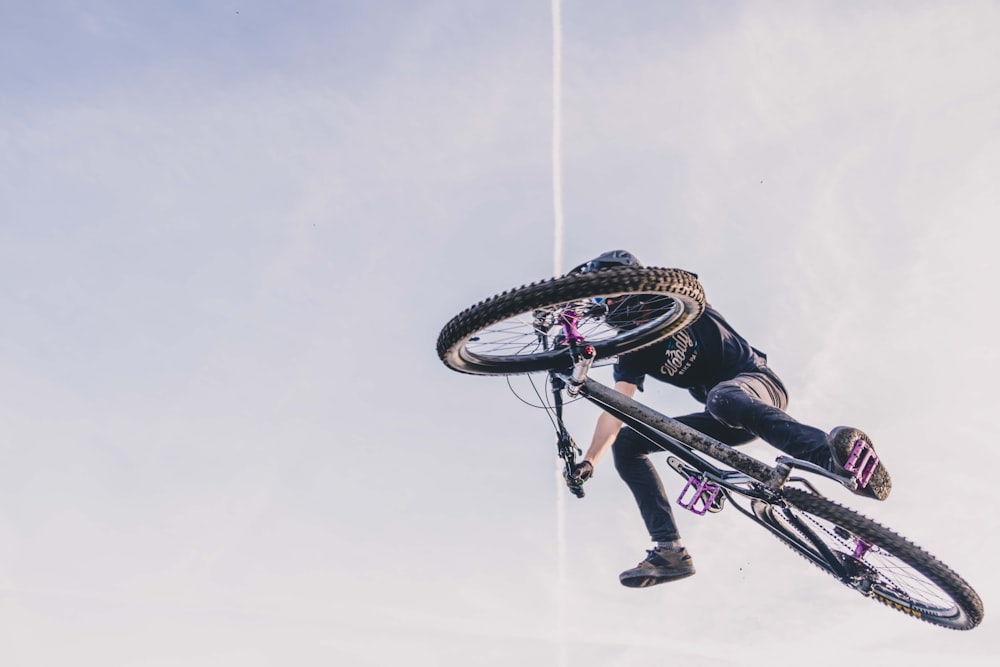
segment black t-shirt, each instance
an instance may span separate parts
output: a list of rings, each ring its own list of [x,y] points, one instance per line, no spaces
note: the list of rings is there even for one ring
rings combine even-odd
[[[766,367],[766,355],[754,348],[728,324],[719,312],[708,305],[702,315],[692,324],[685,329],[652,346],[620,356],[614,367],[614,380],[636,384],[641,391],[645,375],[679,387],[688,389],[694,398],[703,403],[709,390],[717,384],[746,372],[754,372]]]

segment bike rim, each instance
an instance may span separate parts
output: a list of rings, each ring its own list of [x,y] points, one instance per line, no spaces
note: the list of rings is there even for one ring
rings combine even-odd
[[[577,315],[576,328],[582,338],[599,349],[611,344],[617,344],[646,336],[652,331],[662,330],[684,315],[684,310],[675,298],[658,293],[631,292],[626,294],[613,294],[529,309],[477,331],[461,344],[460,355],[466,362],[476,365],[506,364],[512,361],[550,360],[563,354],[567,347],[564,331],[558,320],[560,314],[569,310]],[[654,315],[636,326],[626,329],[614,328],[607,323],[621,316],[616,303],[635,297],[642,298],[646,306]]]
[[[959,619],[964,613],[947,591],[919,570],[884,546],[873,543],[834,522],[803,511],[796,511],[789,508],[776,508],[772,516],[800,534],[805,535],[792,518],[797,518],[807,526],[839,560],[846,577],[844,583],[861,593],[917,618],[929,617],[945,623]]]

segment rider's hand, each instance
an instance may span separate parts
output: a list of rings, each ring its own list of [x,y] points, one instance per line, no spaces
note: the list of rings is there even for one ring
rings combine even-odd
[[[594,467],[590,461],[583,460],[573,466],[572,471],[565,475],[567,483],[571,486],[580,486],[592,476],[594,471]]]

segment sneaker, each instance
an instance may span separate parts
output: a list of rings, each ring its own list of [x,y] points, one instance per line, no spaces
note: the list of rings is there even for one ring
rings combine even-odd
[[[685,548],[674,549],[661,547],[647,551],[647,558],[641,562],[634,568],[625,571],[620,574],[620,581],[624,586],[637,588],[651,586],[684,578],[696,574],[692,559]]]
[[[868,472],[865,468],[866,459],[862,456],[861,461],[851,461],[851,457],[856,447],[867,445],[869,452],[874,455],[874,448],[869,437],[859,429],[841,426],[833,429],[829,435],[829,440],[835,466],[838,470],[846,470],[860,480],[858,486],[853,492],[859,495],[884,501],[890,494],[892,484],[890,476],[880,459],[865,484],[863,477]],[[855,469],[860,465],[861,470]]]

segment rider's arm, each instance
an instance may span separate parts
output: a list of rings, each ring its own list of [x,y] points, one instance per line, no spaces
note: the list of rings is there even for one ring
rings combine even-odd
[[[583,459],[595,466],[612,444],[617,436],[622,424],[621,420],[606,412],[602,412],[597,421],[592,441]],[[614,389],[628,397],[633,397],[637,390],[637,385],[627,382],[619,381],[614,384]]]

